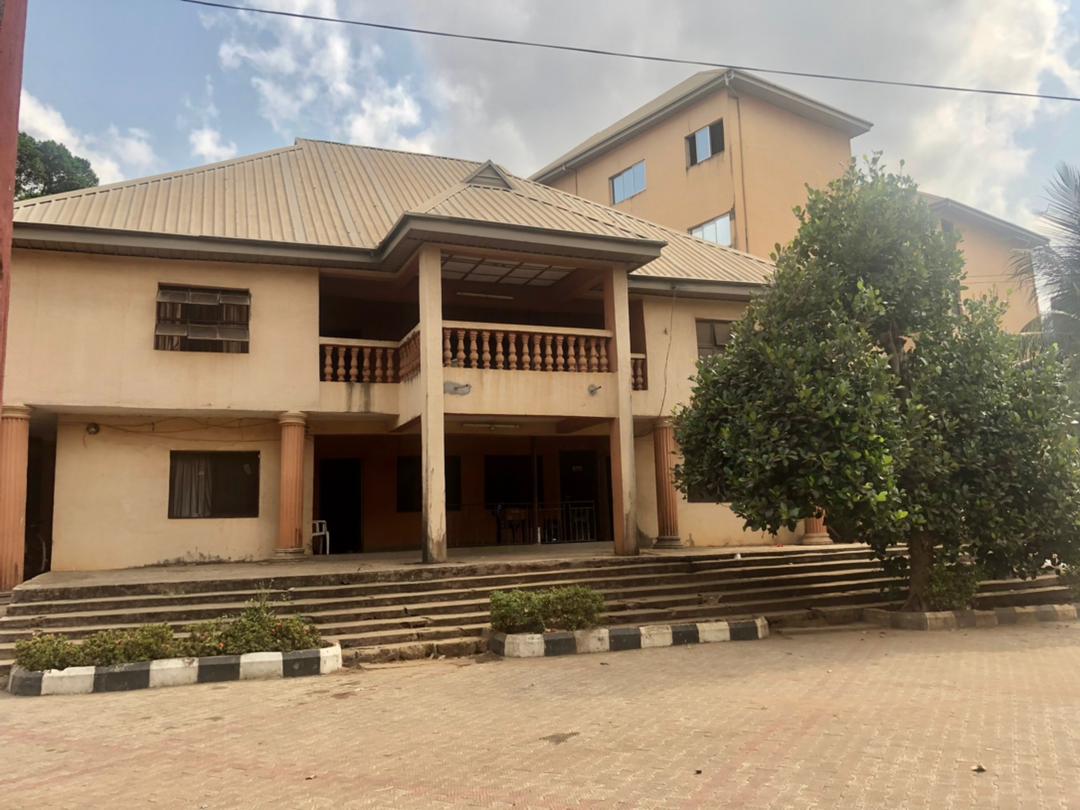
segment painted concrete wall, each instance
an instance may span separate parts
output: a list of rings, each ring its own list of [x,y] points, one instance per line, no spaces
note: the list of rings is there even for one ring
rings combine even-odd
[[[270,420],[201,420],[136,417],[64,416],[58,424],[53,533],[53,570],[88,570],[131,567],[164,563],[262,559],[272,556],[277,532],[280,444],[278,423]],[[219,519],[168,519],[170,450],[258,451],[260,453],[259,517]],[[311,525],[313,446],[309,439],[306,450],[305,525]],[[97,435],[88,435],[86,428],[91,421],[101,426]]]
[[[787,242],[797,229],[792,207],[805,202],[805,184],[821,185],[842,173],[850,154],[850,140],[845,133],[745,95],[737,100],[724,89],[678,111],[652,127],[554,181],[553,187],[611,205],[610,178],[644,158],[646,162],[646,191],[615,206],[621,210],[684,231],[726,213],[735,210],[735,247],[767,258],[775,242]],[[725,150],[698,165],[688,166],[685,137],[719,120],[725,123]]]
[[[194,262],[91,255],[54,251],[18,250],[14,262],[8,371],[5,383],[5,402],[35,405],[197,410],[226,409],[267,413],[318,408],[318,282],[316,269],[272,267],[235,263]],[[158,283],[241,288],[251,290],[250,354],[155,351],[154,342]]]
[[[953,225],[962,238],[959,247],[964,255],[967,278],[964,283],[967,289],[963,292],[964,298],[997,297],[1009,305],[1001,325],[1006,331],[1019,332],[1038,315],[1038,307],[1033,294],[1033,278],[1020,280],[1013,276],[1012,263],[1020,245],[1000,232],[973,221],[954,221]]]

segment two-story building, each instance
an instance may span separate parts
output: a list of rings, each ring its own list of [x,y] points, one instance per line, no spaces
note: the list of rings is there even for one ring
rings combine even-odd
[[[772,268],[768,262],[476,162],[299,139],[294,146],[189,170],[29,200],[16,204],[8,362],[0,427],[0,590],[46,568],[87,571],[182,561],[249,560],[310,553],[418,549],[426,560],[442,560],[457,546],[609,540],[618,554],[633,554],[644,544],[765,542],[724,507],[681,499],[672,485],[671,408],[686,400],[699,351],[711,352]],[[328,523],[330,546],[311,537],[316,519]]]
[[[532,179],[707,240],[766,258],[794,236],[798,223],[791,210],[806,203],[806,187],[821,187],[842,173],[851,159],[851,139],[869,131],[872,123],[742,71],[714,70],[697,73],[569,150],[533,175]],[[950,199],[927,194],[928,201],[946,226],[959,232],[967,267],[966,296],[994,295],[1008,302],[1004,328],[1017,332],[1039,315],[1032,275],[1016,273],[1018,252],[1046,242],[1041,235]]]

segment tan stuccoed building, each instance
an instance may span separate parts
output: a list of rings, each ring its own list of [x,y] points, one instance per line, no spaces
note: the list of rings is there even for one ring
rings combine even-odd
[[[863,121],[747,76],[706,74],[690,79],[528,181],[489,164],[314,141],[195,169],[17,203],[8,360],[0,427],[0,591],[41,570],[98,570],[185,561],[256,560],[324,552],[323,520],[333,553],[414,550],[426,560],[442,560],[464,546],[543,544],[555,554],[567,543],[599,540],[624,555],[653,544],[711,546],[771,543],[778,539],[742,530],[742,521],[723,505],[691,502],[675,491],[671,470],[675,449],[667,416],[688,397],[698,357],[722,350],[730,326],[771,273],[768,252],[795,232],[791,208],[802,201],[805,183],[820,185],[842,172]],[[1024,232],[948,201],[934,201],[971,246],[973,233],[993,233],[982,261],[992,266]],[[802,527],[779,541],[804,540]]]
[[[852,139],[870,130],[871,123],[749,74],[731,69],[700,72],[585,140],[532,175],[532,179],[700,237],[766,258],[795,235],[798,223],[791,210],[806,203],[806,186],[822,187],[843,172],[853,155]],[[1009,303],[1004,328],[1018,332],[1039,315],[1031,278],[1017,280],[1013,271],[1016,253],[1047,241],[1036,233],[947,198],[925,195],[944,223],[959,233],[967,265],[966,296],[996,295]],[[928,188],[933,188],[933,178],[917,178]]]
[[[664,417],[687,396],[698,353],[696,325],[729,323],[772,271],[767,262],[478,163],[302,139],[290,147],[187,171],[25,201],[17,205],[8,365],[1,422],[0,531],[4,588],[41,569],[47,556],[54,570],[108,569],[182,561],[253,560],[325,551],[314,521],[327,521],[333,553],[411,549],[439,561],[463,546],[603,541],[623,555],[660,540],[704,545],[761,542],[724,506],[685,502],[672,487],[672,430]],[[19,571],[26,536],[27,569]]]

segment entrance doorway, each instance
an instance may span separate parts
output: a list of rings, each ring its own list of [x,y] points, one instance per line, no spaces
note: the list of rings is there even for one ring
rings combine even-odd
[[[356,458],[324,458],[319,462],[318,517],[326,521],[331,540],[331,553],[357,553],[363,550],[362,521],[362,461]]]
[[[597,515],[599,498],[598,461],[597,452],[589,450],[561,451],[559,455],[560,497],[560,527],[563,535],[562,542],[586,542],[598,540]]]

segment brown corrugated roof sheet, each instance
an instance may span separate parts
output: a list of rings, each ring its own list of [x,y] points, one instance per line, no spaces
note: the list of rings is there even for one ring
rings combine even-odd
[[[431,214],[468,221],[537,228],[590,236],[632,238],[667,242],[661,256],[634,272],[641,276],[762,284],[773,270],[768,262],[637,218],[611,208],[503,172],[492,182],[466,181],[485,166],[478,162],[320,141],[299,140],[293,146],[188,170],[23,201],[15,205],[15,222],[195,237],[201,236],[376,250],[401,218],[408,214]],[[505,177],[510,187],[502,187],[498,177]]]

